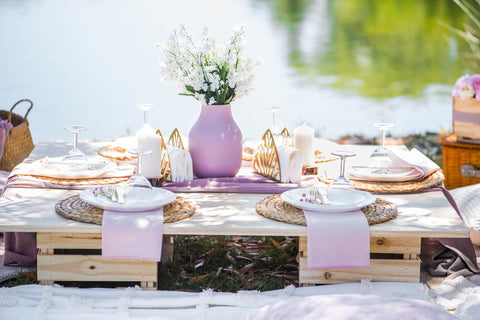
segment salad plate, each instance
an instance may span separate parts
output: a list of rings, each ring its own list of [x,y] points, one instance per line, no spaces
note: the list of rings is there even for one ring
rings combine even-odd
[[[309,193],[309,188],[301,188],[297,189],[292,189],[281,194],[281,199],[295,207],[305,210],[327,212],[344,212],[356,210],[371,204],[377,200],[374,196],[367,192],[359,190],[329,190],[326,193],[330,204],[310,203],[305,200],[305,195]]]
[[[161,188],[155,188],[144,190],[150,194],[145,199],[139,200],[126,197],[120,201],[116,198],[117,191],[123,192],[123,186],[119,185],[114,185],[112,186],[102,186],[91,188],[84,190],[80,193],[80,199],[91,205],[105,210],[109,210],[127,212],[133,212],[146,211],[156,209],[175,201],[176,197],[175,193]]]

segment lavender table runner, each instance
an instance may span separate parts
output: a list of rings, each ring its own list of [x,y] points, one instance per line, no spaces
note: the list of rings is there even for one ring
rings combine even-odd
[[[267,193],[281,193],[292,189],[301,187],[301,184],[287,184],[279,183],[257,174],[253,174],[250,176],[240,176],[229,178],[206,178],[183,182],[166,184],[162,187],[173,192],[214,192],[237,193],[256,193],[260,194]]]
[[[423,262],[427,265],[431,274],[435,276],[447,276],[453,278],[461,275],[465,277],[480,273],[480,269],[477,263],[476,253],[470,238],[440,238],[436,239],[422,239],[422,253],[421,257]],[[453,197],[447,189],[441,185],[420,192],[437,191],[442,191],[449,202],[462,220],[463,220],[461,213]]]
[[[263,176],[252,171],[251,163],[244,162],[241,169],[238,174],[234,177],[202,178],[184,182],[170,183],[163,185],[164,188],[173,192],[208,192],[231,193],[251,193],[264,194],[262,193],[272,194],[281,193],[292,189],[301,187],[303,183],[289,183],[291,184],[280,183]],[[314,176],[310,176],[308,177],[304,177],[304,183]]]

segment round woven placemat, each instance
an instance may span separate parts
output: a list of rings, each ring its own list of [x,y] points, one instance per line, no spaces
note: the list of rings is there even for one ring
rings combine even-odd
[[[424,190],[429,188],[434,187],[442,183],[445,179],[443,173],[439,171],[437,171],[420,181],[396,182],[375,182],[369,181],[351,180],[351,181],[355,188],[360,190],[379,193],[397,193],[414,192]]]
[[[265,217],[275,220],[288,223],[302,225],[306,225],[306,221],[302,210],[291,205],[283,201],[279,195],[271,195],[257,202],[256,209],[257,213]],[[361,208],[367,219],[369,225],[377,224],[391,220],[397,217],[398,211],[396,205],[386,200],[377,198],[375,202],[365,207]]]
[[[103,210],[93,206],[81,200],[79,196],[75,195],[59,201],[55,206],[56,212],[66,218],[77,221],[102,225]],[[195,214],[196,207],[193,203],[182,197],[178,197],[175,201],[165,206],[164,207],[164,223],[169,223],[179,221],[190,217]]]
[[[43,176],[31,175],[22,175],[27,176],[46,181],[53,184],[65,186],[81,186],[102,185],[115,184],[127,181],[130,177],[121,177],[99,178],[77,179],[63,179],[47,177]],[[17,176],[22,176],[21,174]]]

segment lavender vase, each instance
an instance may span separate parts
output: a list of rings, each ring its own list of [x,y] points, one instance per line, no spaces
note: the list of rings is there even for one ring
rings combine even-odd
[[[189,134],[189,148],[192,158],[194,175],[200,178],[219,177],[231,177],[235,176],[241,167],[242,159],[242,135],[240,130],[232,116],[230,103],[226,105],[203,105],[199,118],[193,126]]]

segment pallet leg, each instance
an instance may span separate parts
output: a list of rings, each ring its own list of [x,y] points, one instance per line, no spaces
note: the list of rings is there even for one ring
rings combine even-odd
[[[162,253],[161,259],[162,263],[173,260],[174,245],[173,238],[172,236],[165,236],[164,234],[163,238]]]
[[[156,290],[157,288],[157,283],[155,282],[147,281],[143,281],[141,282],[140,283],[140,287],[145,290]]]

